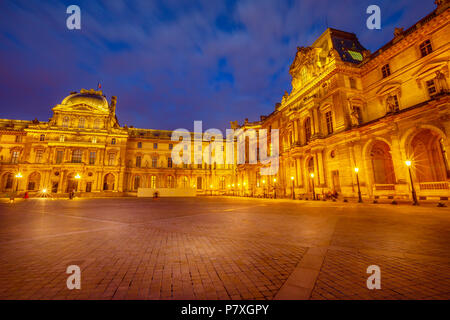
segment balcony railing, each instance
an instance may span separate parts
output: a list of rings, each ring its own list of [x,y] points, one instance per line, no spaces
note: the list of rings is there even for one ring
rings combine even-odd
[[[427,182],[419,183],[420,189],[421,190],[444,190],[449,189],[449,185],[447,181],[442,181],[444,182]]]
[[[378,191],[395,191],[395,185],[393,184],[375,184],[375,190]]]

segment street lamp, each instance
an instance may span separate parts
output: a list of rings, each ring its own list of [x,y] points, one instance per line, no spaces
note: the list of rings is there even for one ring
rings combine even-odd
[[[294,183],[294,176],[291,176],[292,186],[292,199],[295,200],[295,196]]]
[[[360,203],[364,202],[362,200],[360,188],[359,177],[358,175],[359,169],[358,167],[355,167],[354,170],[356,174],[357,183],[358,189],[358,202]]]
[[[311,172],[310,175],[312,183],[312,190],[313,196],[313,200],[316,200],[315,190],[314,183],[314,173]]]
[[[266,197],[266,192],[265,185],[266,181],[265,180],[261,181],[263,182],[263,193],[265,199]]]
[[[277,179],[275,177],[273,180],[274,184],[273,189],[274,187],[274,199],[276,199],[276,183]]]
[[[77,180],[76,191],[78,190],[78,186],[79,182],[78,182],[81,178],[80,174],[78,173],[77,173],[74,178]]]
[[[18,192],[19,180],[20,179],[23,177],[21,173],[19,172],[15,175],[16,181],[17,179],[16,188],[16,193]]]
[[[408,160],[404,162],[408,168],[410,178],[411,188],[412,195],[413,201],[413,205],[419,205],[417,198],[417,197],[413,182],[411,170],[411,166],[412,162],[409,160]]]

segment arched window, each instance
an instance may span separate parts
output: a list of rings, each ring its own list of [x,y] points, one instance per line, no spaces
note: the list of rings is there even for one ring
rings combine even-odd
[[[112,138],[111,143],[113,145],[117,144],[116,143],[116,139],[114,138]]]
[[[82,118],[79,118],[78,128],[84,128],[85,126],[85,121],[86,121],[84,117],[80,117]]]
[[[389,146],[388,144],[382,141],[376,141],[372,147],[370,155],[371,155],[372,164],[374,179],[375,184],[395,184],[395,176],[393,164]]]
[[[41,141],[45,141],[45,135],[43,134],[41,134],[39,140]]]
[[[68,127],[69,125],[69,118],[70,117],[66,116],[63,118],[62,126],[64,127]]]
[[[73,151],[72,156],[72,163],[81,163],[82,161],[82,151],[81,149],[77,149]]]
[[[304,124],[305,138],[305,142],[308,143],[311,139],[311,118],[309,117],[305,120]]]

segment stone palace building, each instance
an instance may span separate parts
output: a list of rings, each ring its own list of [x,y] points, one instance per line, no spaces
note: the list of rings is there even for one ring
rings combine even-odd
[[[226,194],[259,196],[308,198],[334,191],[345,197],[355,197],[360,189],[363,198],[410,198],[413,185],[420,199],[435,197],[445,199],[450,196],[449,180],[450,174],[448,159],[450,124],[449,104],[450,18],[449,0],[437,0],[435,10],[408,29],[397,28],[391,41],[373,53],[365,49],[354,34],[329,28],[309,47],[299,47],[290,68],[292,79],[292,91],[286,92],[271,114],[255,122],[231,123],[232,129],[240,129],[244,136],[247,129],[278,129],[280,134],[279,149],[279,170],[275,176],[260,176],[261,164],[187,164],[175,165],[170,155],[175,142],[171,141],[171,131],[144,129],[120,126],[115,113],[117,100],[114,96],[109,103],[101,91],[87,90],[72,93],[53,109],[53,116],[46,122],[0,119],[0,193],[18,192],[66,194],[73,189],[86,195],[136,195],[139,188],[184,190],[188,189],[197,194]],[[209,142],[201,141],[205,148]]]
[[[441,197],[446,200],[450,193],[449,185],[450,171],[448,160],[450,125],[449,101],[450,19],[449,0],[438,0],[436,9],[408,29],[396,28],[394,38],[378,50],[372,53],[365,49],[354,34],[329,28],[309,47],[299,47],[289,71],[292,78],[292,92],[286,92],[271,114],[253,123],[246,120],[241,126],[235,121],[231,123],[232,128],[251,129],[279,129],[280,139],[280,169],[276,177],[264,177],[259,174],[260,164],[242,164],[237,167],[237,179],[248,188],[242,192],[253,194],[265,194],[301,198],[312,198],[314,188],[316,196],[335,191],[344,196],[356,198],[358,191],[358,180],[363,198],[407,198],[411,196],[411,181],[406,161],[411,161],[411,176],[419,198]]]

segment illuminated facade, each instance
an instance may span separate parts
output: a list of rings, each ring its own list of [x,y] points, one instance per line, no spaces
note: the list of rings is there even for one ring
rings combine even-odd
[[[172,149],[177,142],[171,141],[171,131],[142,129],[120,126],[116,116],[116,97],[112,97],[110,104],[101,91],[90,90],[74,91],[58,105],[53,108],[53,114],[48,122],[13,120],[0,119],[0,192],[7,193],[16,191],[34,193],[46,192],[54,194],[66,194],[74,190],[86,196],[92,195],[136,195],[137,188],[166,189],[194,189],[196,194],[223,194],[232,180],[232,166],[216,164],[186,164],[176,165],[171,158]],[[204,149],[210,142],[202,141]]]
[[[280,169],[276,177],[258,175],[260,165],[242,164],[237,167],[237,179],[248,187],[240,191],[244,194],[304,198],[311,198],[314,190],[319,197],[326,193],[336,191],[345,197],[357,197],[357,177],[359,181],[363,198],[410,198],[411,188],[409,173],[406,161],[411,161],[412,180],[419,198],[441,197],[445,199],[450,196],[449,182],[450,174],[447,151],[450,147],[448,137],[450,133],[449,94],[449,53],[450,15],[449,0],[436,1],[437,9],[408,29],[395,29],[394,39],[374,53],[365,50],[354,34],[328,28],[310,47],[299,47],[289,71],[292,77],[292,92],[286,92],[271,114],[256,122],[246,122],[242,125],[232,122],[232,128],[280,130]]]

